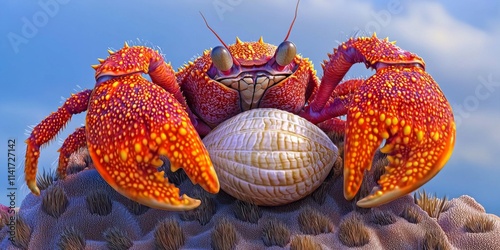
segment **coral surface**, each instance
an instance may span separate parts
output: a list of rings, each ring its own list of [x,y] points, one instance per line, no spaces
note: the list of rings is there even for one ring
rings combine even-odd
[[[275,207],[262,207],[236,200],[223,192],[212,196],[185,179],[182,172],[168,173],[169,178],[179,183],[181,190],[191,196],[202,200],[202,205],[195,210],[186,212],[173,212],[151,209],[129,200],[112,189],[94,169],[86,151],[82,151],[72,156],[67,178],[59,181],[53,173],[46,173],[39,178],[43,179],[41,196],[28,195],[22,203],[16,223],[14,241],[9,240],[11,227],[6,226],[7,216],[5,207],[0,208],[0,249],[203,249],[207,248],[220,249],[339,249],[347,248],[366,249],[500,249],[500,218],[492,214],[487,214],[482,206],[469,196],[463,196],[449,201],[422,194],[413,197],[409,195],[379,207],[366,209],[355,206],[355,201],[347,201],[343,198],[341,171],[342,162],[340,158],[323,184],[312,195],[291,204]],[[377,154],[372,169],[365,179],[366,185],[361,192],[368,192],[375,183],[385,160],[383,155]]]

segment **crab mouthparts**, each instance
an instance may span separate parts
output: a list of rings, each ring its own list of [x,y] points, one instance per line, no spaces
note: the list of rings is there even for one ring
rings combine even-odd
[[[290,74],[273,75],[266,72],[267,73],[251,73],[241,74],[237,77],[231,78],[226,78],[218,80],[217,81],[232,89],[238,91],[240,96],[240,102],[241,112],[246,111],[255,108],[259,108],[259,103],[261,99],[264,95],[267,89],[277,84],[287,78]]]

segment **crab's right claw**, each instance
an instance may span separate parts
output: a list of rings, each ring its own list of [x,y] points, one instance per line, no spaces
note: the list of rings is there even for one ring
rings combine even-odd
[[[456,130],[452,108],[436,82],[425,70],[425,62],[415,54],[401,49],[387,39],[378,39],[375,34],[371,37],[352,38],[338,47],[325,63],[324,74],[316,97],[311,103],[311,114],[320,116],[329,112],[335,114],[335,109],[325,110],[325,105],[331,96],[332,91],[343,88],[337,85],[354,63],[364,63],[368,67],[376,70],[375,74],[357,86],[352,80],[346,88],[354,87],[352,95],[348,95],[344,155],[344,197],[349,200],[353,199],[360,189],[366,170],[370,170],[375,152],[385,139],[385,144],[380,151],[388,155],[389,164],[371,194],[356,202],[359,207],[374,207],[392,201],[417,189],[435,176],[443,167],[450,157],[454,147]]]

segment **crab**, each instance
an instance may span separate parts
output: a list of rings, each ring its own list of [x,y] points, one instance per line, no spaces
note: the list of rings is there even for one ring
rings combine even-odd
[[[276,108],[300,115],[327,132],[333,132],[344,136],[344,197],[351,201],[359,190],[365,171],[370,169],[375,152],[385,140],[380,152],[387,154],[389,165],[370,194],[357,202],[359,207],[373,207],[389,202],[413,191],[435,176],[451,156],[455,140],[455,125],[452,110],[439,86],[425,70],[425,62],[415,54],[401,49],[387,39],[380,39],[375,36],[351,38],[337,47],[323,64],[323,77],[319,80],[310,60],[299,55],[294,44],[288,40],[289,31],[285,39],[277,46],[264,42],[262,38],[255,42],[243,42],[237,38],[235,44],[228,46],[219,38],[222,44],[204,52],[201,56],[175,72],[158,51],[144,46],[125,46],[117,51],[108,50],[110,56],[95,66],[96,87],[71,95],[57,111],[51,114],[35,127],[27,140],[25,170],[26,182],[33,194],[40,195],[36,182],[37,164],[41,146],[56,136],[73,115],[87,110],[85,126],[76,129],[64,142],[60,150],[58,173],[61,178],[65,178],[69,155],[83,147],[87,147],[97,171],[118,192],[131,199],[150,207],[169,210],[188,210],[198,207],[200,201],[179,193],[179,189],[169,182],[158,169],[164,163],[161,157],[165,155],[169,159],[172,171],[183,168],[190,180],[210,193],[218,193],[220,186],[213,165],[201,139],[220,123],[237,114],[254,108]],[[341,80],[354,63],[364,63],[367,68],[375,69],[375,74],[366,79]],[[146,79],[142,74],[149,74],[151,80]]]

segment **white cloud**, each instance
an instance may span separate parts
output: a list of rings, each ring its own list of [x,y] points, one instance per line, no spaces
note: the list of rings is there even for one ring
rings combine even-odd
[[[500,49],[498,42],[500,37],[498,28],[490,30],[482,30],[462,21],[455,19],[439,2],[412,2],[407,6],[408,12],[405,16],[396,16],[390,27],[393,31],[407,43],[418,48],[431,58],[435,67],[439,67],[443,72],[447,72],[448,76],[459,78],[461,74],[465,74],[475,72],[485,72],[492,73],[498,70],[498,60],[495,55],[500,54]],[[472,73],[476,75],[479,73]]]

